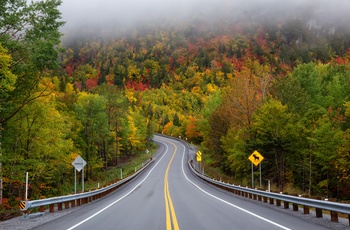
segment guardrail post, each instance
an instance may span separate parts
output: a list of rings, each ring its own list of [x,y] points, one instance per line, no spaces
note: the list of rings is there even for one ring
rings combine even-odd
[[[331,211],[331,222],[338,222],[338,213],[333,211]]]
[[[310,207],[309,206],[305,206],[304,204],[303,209],[303,213],[305,214],[309,214],[310,212]],[[307,195],[305,195],[302,197],[309,198],[309,196]]]
[[[338,213],[333,211],[331,211],[331,222],[338,222],[339,221],[338,218]],[[329,198],[328,201],[332,202],[336,202],[336,198]]]
[[[276,206],[279,206],[277,207],[281,206],[281,200],[276,199]]]
[[[298,204],[297,203],[293,203],[293,211],[298,211],[299,209]]]
[[[297,203],[292,203],[293,211],[299,211],[299,208]],[[292,194],[290,195],[298,197],[298,195],[296,194]]]
[[[69,209],[69,201],[67,201],[64,203],[65,209]]]
[[[134,178],[138,174],[136,174],[124,179],[121,183],[113,184],[108,188],[102,191],[92,192],[91,191],[84,194],[78,194],[56,197],[48,199],[42,197],[38,200],[35,200],[35,202],[26,200],[24,201],[20,201],[19,206],[20,209],[23,213],[25,218],[29,216],[28,211],[29,208],[37,208],[32,212],[39,211],[41,216],[45,212],[45,208],[48,207],[50,214],[54,212],[56,208],[55,206],[57,203],[57,210],[61,211],[63,209],[62,207],[64,204],[64,208],[67,209],[71,207],[79,206],[82,204],[87,203],[93,200],[97,199],[101,197],[101,193],[107,194],[115,190],[129,181]],[[153,162],[151,161],[146,164],[142,170],[148,167]],[[141,173],[141,170],[137,171]],[[35,215],[30,215],[33,216]]]
[[[289,209],[291,203],[293,207],[293,211],[299,211],[299,206],[303,207],[303,214],[310,214],[310,207],[316,209],[316,217],[322,217],[323,213],[323,210],[328,210],[331,214],[331,221],[334,222],[338,221],[338,217],[339,213],[343,213],[348,216],[349,224],[350,225],[350,205],[329,204],[328,201],[316,201],[311,199],[308,195],[304,194],[303,196],[295,194],[289,195],[288,194],[282,195],[278,195],[278,192],[264,192],[256,192],[251,189],[247,187],[245,188],[239,185],[234,187],[238,188],[237,189],[229,187],[235,193],[243,197],[247,197],[260,200],[263,199],[264,203],[268,203],[268,199],[270,204],[275,204],[280,207],[283,200],[285,209]],[[198,175],[196,171],[193,172],[200,178],[220,188],[225,189],[225,183],[219,182],[216,183],[206,177],[202,177],[202,175]],[[304,198],[294,198],[295,197],[302,197]],[[336,211],[330,211],[334,209]],[[273,195],[272,193],[277,193]],[[320,207],[322,208],[315,208]]]
[[[284,206],[284,209],[289,209],[289,202],[288,202],[284,200],[283,202]],[[288,195],[288,193],[282,193],[282,192],[279,194],[283,194]]]
[[[318,218],[322,218],[323,216],[322,209],[318,208],[316,208],[316,217]],[[321,200],[321,197],[317,197],[314,199]]]
[[[54,211],[54,204],[50,204],[49,207],[50,214],[51,213],[55,212]]]

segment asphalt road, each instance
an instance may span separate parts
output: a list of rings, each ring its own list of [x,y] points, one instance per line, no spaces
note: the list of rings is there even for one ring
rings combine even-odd
[[[160,145],[154,156],[155,160],[146,171],[112,194],[104,198],[85,205],[73,212],[60,218],[35,228],[36,229],[130,229],[135,230],[139,229],[160,230],[178,229],[193,230],[198,229],[202,230],[231,229],[264,229],[268,230],[279,229],[330,229],[311,221],[305,220],[273,208],[253,202],[241,197],[230,194],[205,183],[195,177],[190,171],[187,165],[189,157],[193,158],[196,153],[178,141],[158,136],[153,139]]]

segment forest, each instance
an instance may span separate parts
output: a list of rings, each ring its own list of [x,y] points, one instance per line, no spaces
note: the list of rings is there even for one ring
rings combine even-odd
[[[0,169],[2,181],[1,210],[9,209],[24,197],[25,183],[25,172],[29,172],[30,192],[31,199],[61,195],[69,192],[74,176],[72,161],[80,154],[87,162],[84,180],[94,180],[98,174],[117,166],[121,161],[144,153],[149,146],[153,134],[160,133],[185,139],[199,147],[203,153],[206,164],[219,170],[237,183],[251,185],[251,164],[247,157],[256,149],[265,157],[262,166],[264,184],[268,179],[281,191],[290,188],[296,188],[308,195],[319,195],[346,200],[350,199],[350,125],[348,119],[350,112],[350,30],[339,29],[329,25],[317,25],[300,19],[291,19],[263,25],[247,21],[221,24],[214,30],[201,21],[189,22],[182,26],[167,26],[156,24],[145,29],[124,34],[117,37],[81,39],[62,44],[59,28],[65,24],[60,19],[59,0],[50,0],[28,4],[24,1],[7,1],[0,3],[0,134]]]

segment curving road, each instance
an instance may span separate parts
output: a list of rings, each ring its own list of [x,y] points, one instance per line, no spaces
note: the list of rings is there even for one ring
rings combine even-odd
[[[159,144],[159,148],[154,156],[155,161],[147,170],[131,182],[105,198],[83,206],[79,209],[67,215],[46,224],[40,226],[34,229],[128,229],[132,230],[143,229],[158,230],[183,229],[210,229],[264,229],[268,230],[279,229],[329,229],[320,225],[299,218],[276,209],[267,207],[220,190],[197,179],[190,171],[187,165],[189,157],[193,158],[195,153],[179,141],[159,136],[155,136],[153,140]]]

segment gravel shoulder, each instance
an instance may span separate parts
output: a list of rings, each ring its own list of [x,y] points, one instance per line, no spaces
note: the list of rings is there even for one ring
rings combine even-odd
[[[41,225],[59,218],[63,216],[73,212],[81,208],[83,206],[79,206],[67,209],[64,209],[61,211],[54,210],[56,211],[52,213],[50,213],[47,209],[42,216],[36,216],[36,214],[30,214],[30,218],[26,220],[23,216],[16,217],[9,220],[4,221],[0,222],[0,229],[3,230],[29,230]]]

